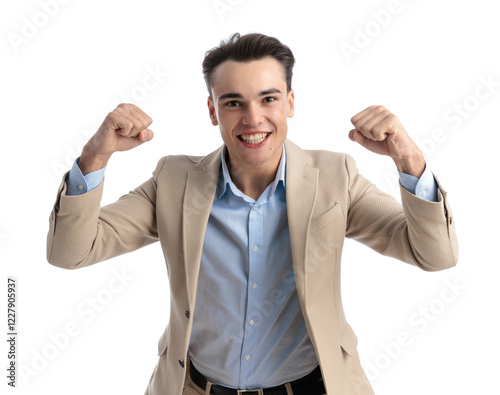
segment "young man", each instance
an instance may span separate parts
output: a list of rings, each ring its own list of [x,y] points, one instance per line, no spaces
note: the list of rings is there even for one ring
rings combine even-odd
[[[353,238],[380,252],[430,271],[453,267],[457,260],[457,244],[452,216],[445,193],[426,166],[422,154],[393,113],[380,106],[371,106],[354,116],[349,137],[372,151],[392,157],[401,175],[402,206],[359,175],[351,156],[324,151],[304,151],[287,139],[287,118],[294,115],[294,93],[290,86],[294,61],[291,50],[274,38],[259,34],[235,35],[207,53],[202,65],[209,94],[207,102],[211,123],[219,126],[224,145],[205,157],[167,156],[160,160],[152,178],[113,204],[100,208],[103,171],[113,152],[127,150],[152,139],[151,118],[135,105],[121,104],[108,115],[62,183],[50,221],[47,251],[49,263],[71,269],[87,266],[160,240],[168,269],[172,298],[169,324],[159,341],[158,360],[145,394],[157,395],[200,394],[374,394],[359,362],[356,336],[345,318],[340,296],[340,260],[344,236]]]

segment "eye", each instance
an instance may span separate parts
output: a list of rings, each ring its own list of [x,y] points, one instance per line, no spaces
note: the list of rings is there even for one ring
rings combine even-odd
[[[240,103],[237,101],[234,100],[232,101],[227,102],[226,101],[225,106],[230,107],[236,107],[240,106]]]
[[[265,97],[264,100],[266,102],[273,102],[277,100],[277,98],[275,97]]]

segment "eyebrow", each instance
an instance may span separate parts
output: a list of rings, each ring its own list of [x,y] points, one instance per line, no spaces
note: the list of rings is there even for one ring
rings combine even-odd
[[[223,94],[219,96],[218,101],[220,101],[226,99],[242,99],[243,97],[240,93],[234,92],[229,92]],[[271,94],[282,94],[281,90],[275,88],[271,88],[260,92],[258,95],[259,97]]]

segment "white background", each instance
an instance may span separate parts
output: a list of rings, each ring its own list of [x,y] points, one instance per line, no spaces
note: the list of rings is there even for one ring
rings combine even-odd
[[[498,222],[498,107],[500,103],[499,23],[494,1],[433,1],[429,0],[373,1],[252,1],[248,0],[194,1],[70,1],[29,0],[1,5],[1,140],[0,249],[3,315],[1,327],[6,339],[6,285],[8,275],[18,279],[18,373],[16,390],[6,387],[7,347],[1,349],[2,393],[37,394],[143,394],[156,362],[157,340],[168,321],[169,293],[166,269],[159,244],[82,270],[68,271],[49,265],[44,257],[48,219],[61,177],[109,111],[122,101],[135,103],[153,118],[154,140],[131,152],[117,154],[108,165],[103,203],[109,203],[149,178],[159,158],[169,153],[206,154],[221,145],[218,129],[209,123],[201,64],[205,52],[233,33],[260,32],[277,37],[292,48],[297,60],[293,82],[296,99],[296,116],[289,121],[289,138],[302,147],[346,152],[353,155],[361,172],[380,187],[398,197],[396,170],[390,159],[373,154],[347,139],[351,117],[371,104],[382,104],[395,113],[426,154],[428,163],[449,194],[461,248],[458,267],[431,274],[378,254],[348,239],[343,253],[342,290],[347,318],[358,336],[360,358],[376,394],[498,394],[499,351]],[[157,81],[143,87],[143,81],[155,68]],[[109,287],[118,272],[125,278],[110,291]],[[408,342],[396,347],[400,333],[406,333]],[[97,296],[103,302],[92,308],[88,301]],[[422,308],[431,309],[426,319],[422,314]]]

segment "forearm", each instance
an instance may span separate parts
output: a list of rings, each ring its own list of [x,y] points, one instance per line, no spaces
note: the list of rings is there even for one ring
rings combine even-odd
[[[102,169],[106,167],[111,156],[112,155],[108,155],[98,154],[94,153],[88,144],[83,148],[78,165],[83,175]]]
[[[350,181],[349,190],[351,194],[351,199],[346,236],[354,239],[372,248],[380,253],[409,263],[427,271],[442,270],[456,265],[458,253],[458,248],[450,206],[447,201],[446,192],[438,185],[438,202],[432,202],[421,199],[401,186],[402,206],[391,196],[381,191],[358,173],[352,158],[348,158],[346,163],[350,174]]]
[[[103,188],[103,183],[94,189],[82,195],[72,196],[66,194],[66,180],[62,182],[58,193],[57,200],[50,217],[50,223],[47,241],[47,260],[53,265],[69,269],[74,269],[90,265],[139,248],[158,240],[156,221],[156,175],[161,167],[159,163],[154,176],[133,191],[123,196],[116,202],[101,208],[100,204]]]
[[[426,163],[423,155],[421,151],[417,149],[407,156],[403,158],[399,159],[393,159],[399,172],[411,175],[417,178],[420,178],[426,167]]]
[[[458,245],[453,216],[447,197],[447,193],[443,189],[438,183],[438,202],[432,202],[424,200],[418,197],[401,187],[401,192],[402,204],[405,216],[405,233],[407,233],[407,239],[403,242],[408,242],[415,264],[427,271],[435,271],[447,269],[456,265],[458,258]]]
[[[95,259],[91,256],[91,251],[97,236],[98,223],[103,186],[101,185],[97,188],[83,195],[78,196],[66,195],[67,186],[64,180],[59,189],[57,200],[50,217],[49,226],[49,230],[47,238],[47,258],[48,262],[56,266],[69,269],[73,269],[95,263]]]

